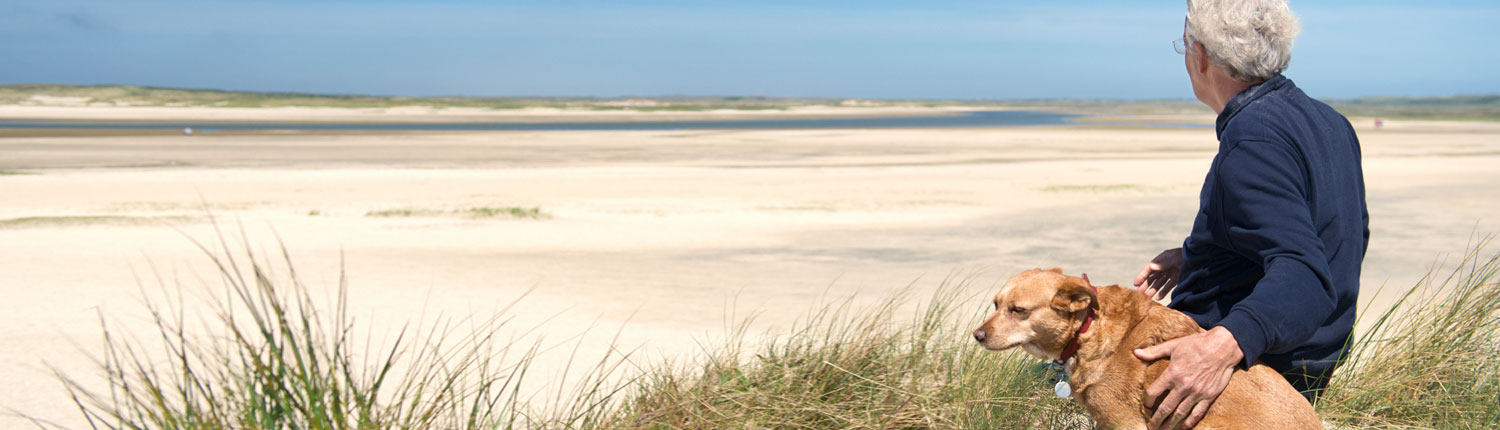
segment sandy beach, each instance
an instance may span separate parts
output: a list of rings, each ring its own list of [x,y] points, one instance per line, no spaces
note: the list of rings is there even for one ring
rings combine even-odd
[[[238,244],[242,230],[251,248],[268,253],[285,244],[303,281],[320,292],[337,286],[341,268],[347,274],[351,312],[379,335],[424,315],[487,315],[526,295],[512,312],[519,326],[542,325],[548,342],[570,343],[589,328],[606,342],[581,343],[589,352],[603,353],[616,330],[625,349],[639,348],[643,361],[689,355],[703,340],[723,336],[726,322],[755,314],[755,332],[775,333],[827,297],[883,298],[908,286],[924,296],[951,275],[974,276],[969,288],[981,295],[1023,268],[1061,266],[1070,273],[1087,272],[1097,284],[1128,284],[1147,258],[1180,243],[1195,214],[1198,190],[1216,148],[1212,129],[1127,127],[1104,125],[942,129],[328,133],[271,133],[180,136],[37,136],[0,138],[0,294],[0,323],[8,328],[0,341],[1,406],[67,425],[80,424],[78,413],[47,366],[85,378],[94,376],[85,351],[97,351],[100,315],[122,328],[142,327],[141,291],[182,288],[191,301],[220,288],[207,259],[191,241],[215,242],[209,212]],[[1390,298],[1374,294],[1383,285],[1398,289],[1415,284],[1441,255],[1460,256],[1474,233],[1494,232],[1500,201],[1500,123],[1393,121],[1376,130],[1370,120],[1355,118],[1361,138],[1373,233],[1362,279],[1361,310],[1383,309]],[[467,216],[476,208],[537,208],[541,217]],[[51,118],[48,108],[27,117],[0,106],[0,118]],[[1212,122],[1204,115],[1163,119],[1172,122]],[[19,428],[28,422],[8,416],[0,427]]]

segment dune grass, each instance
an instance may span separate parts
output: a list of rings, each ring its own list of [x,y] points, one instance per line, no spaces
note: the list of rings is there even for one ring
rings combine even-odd
[[[519,388],[540,349],[537,345],[513,345],[497,334],[509,329],[503,312],[487,318],[414,323],[386,347],[370,345],[344,308],[346,287],[341,280],[330,310],[320,310],[282,248],[280,271],[246,249],[237,257],[225,246],[203,249],[216,263],[224,290],[207,294],[211,314],[198,325],[187,323],[183,299],[146,301],[156,332],[127,334],[104,325],[105,347],[96,360],[107,386],[58,374],[94,429],[240,429],[711,428],[836,429],[859,428],[951,429],[1091,428],[1092,424],[1072,402],[1055,398],[1035,369],[1039,361],[1016,352],[990,353],[974,345],[967,332],[988,312],[986,300],[971,293],[970,278],[949,279],[924,300],[913,300],[912,289],[867,307],[850,299],[821,305],[787,331],[751,339],[746,319],[693,357],[623,370],[629,358],[619,354],[577,367],[585,376],[550,403],[535,403]],[[1370,312],[1376,327],[1353,343],[1353,354],[1316,408],[1333,425],[1348,428],[1493,428],[1500,419],[1500,276],[1500,254],[1483,254],[1481,243],[1446,277],[1431,276],[1409,290],[1401,306]]]
[[[1454,270],[1446,275],[1434,268],[1417,286],[1406,291],[1390,311],[1376,314],[1371,330],[1353,342],[1351,359],[1342,367],[1320,403],[1319,413],[1350,426],[1388,428],[1500,428],[1500,253],[1485,255],[1480,252],[1492,240],[1486,237],[1463,257]]]
[[[276,276],[264,261],[243,262],[232,258],[214,258],[225,286],[224,301],[211,302],[212,316],[197,328],[184,315],[185,305],[171,300],[147,301],[148,313],[158,332],[153,339],[136,337],[136,333],[117,333],[105,322],[103,353],[95,358],[109,388],[97,389],[68,375],[59,374],[92,429],[213,429],[480,428],[505,416],[499,406],[515,374],[493,366],[492,335],[499,325],[495,320],[481,321],[474,333],[455,340],[468,349],[448,352],[451,332],[441,323],[429,330],[402,331],[388,350],[355,350],[345,306],[345,289],[341,282],[331,315],[319,310],[298,280]],[[403,374],[391,373],[398,363],[408,370]]]
[[[872,307],[854,308],[848,300],[820,307],[787,334],[759,347],[746,348],[742,329],[723,347],[682,367],[665,366],[649,371],[629,397],[617,408],[605,428],[763,428],[786,429],[908,428],[1091,428],[1085,414],[1071,402],[1055,398],[1034,366],[1038,363],[1013,351],[997,355],[977,347],[967,333],[979,323],[973,305],[988,303],[960,293],[968,283],[951,279],[909,314],[910,302],[905,295],[897,295]]]
[[[88,380],[56,372],[92,429],[467,429],[572,427],[604,409],[531,409],[519,386],[543,344],[516,345],[496,337],[511,330],[504,310],[484,318],[443,318],[406,324],[389,344],[374,342],[368,333],[361,337],[346,307],[348,290],[342,274],[331,304],[322,307],[294,272],[288,250],[281,248],[282,268],[257,255],[248,245],[237,254],[222,239],[218,249],[198,244],[217,269],[222,290],[204,295],[203,303],[186,303],[180,284],[176,294],[153,295],[142,290],[153,333],[120,333],[101,315],[104,342],[102,353],[93,357],[104,381]],[[587,370],[569,396],[581,400],[607,396],[600,388],[622,357],[612,357]]]

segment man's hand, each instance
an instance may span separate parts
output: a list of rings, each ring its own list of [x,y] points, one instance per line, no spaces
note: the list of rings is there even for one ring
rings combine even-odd
[[[1164,251],[1151,260],[1138,275],[1133,285],[1138,287],[1138,291],[1157,300],[1165,298],[1171,290],[1177,286],[1183,261],[1183,252],[1181,248],[1175,248]]]
[[[1180,422],[1183,428],[1192,428],[1205,416],[1208,409],[1226,387],[1235,367],[1244,356],[1231,332],[1219,325],[1206,332],[1175,339],[1144,349],[1135,349],[1135,354],[1140,360],[1151,361],[1170,357],[1171,361],[1166,371],[1146,389],[1145,404],[1149,407],[1156,404],[1156,410],[1149,424],[1149,429],[1170,428],[1171,423]]]

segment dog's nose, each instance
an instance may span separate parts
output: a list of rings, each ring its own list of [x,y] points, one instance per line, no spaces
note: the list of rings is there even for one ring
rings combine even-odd
[[[986,332],[982,329],[976,329],[973,333],[975,340],[979,342],[983,342],[987,336]]]

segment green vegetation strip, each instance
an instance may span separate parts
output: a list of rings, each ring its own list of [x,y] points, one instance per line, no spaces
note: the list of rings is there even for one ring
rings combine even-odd
[[[595,110],[696,111],[723,109],[746,110],[774,110],[800,106],[824,106],[839,105],[844,99],[809,98],[805,99],[736,96],[710,97],[599,98],[583,97],[405,97],[366,95],[334,95],[307,93],[227,91],[221,90],[109,85],[13,84],[0,86],[0,104],[17,104],[40,103],[35,97],[68,98],[71,103],[137,106],[269,107],[315,107],[360,108],[420,107],[441,108],[457,107],[504,110],[534,107],[571,108]],[[872,100],[861,100],[859,106],[918,106],[922,103]]]
[[[551,215],[542,211],[539,207],[524,208],[520,207],[474,207],[465,209],[448,210],[417,208],[403,208],[380,210],[373,210],[366,213],[366,217],[442,217],[449,216],[464,217],[476,219],[504,218],[523,219],[550,219]]]
[[[184,321],[179,287],[163,284],[161,298],[144,300],[155,327],[148,333],[121,333],[105,322],[103,352],[94,355],[98,369],[83,380],[72,374],[58,373],[92,427],[110,429],[486,429],[507,428],[628,429],[728,428],[1085,429],[1093,426],[1084,412],[1070,401],[1055,398],[1035,368],[1040,362],[1016,351],[991,354],[970,341],[968,331],[990,312],[987,301],[968,293],[972,279],[947,280],[920,304],[903,293],[870,306],[855,306],[851,300],[823,305],[788,329],[760,341],[749,340],[744,323],[678,364],[643,362],[622,351],[588,365],[569,361],[576,383],[528,385],[551,388],[546,399],[523,394],[522,383],[546,346],[540,343],[516,344],[505,333],[543,329],[511,326],[504,310],[490,317],[417,321],[388,343],[373,345],[348,313],[344,280],[330,309],[324,309],[295,274],[288,256],[279,270],[251,251],[226,255],[228,245],[200,245],[220,270],[220,279],[205,283],[227,289],[196,305],[210,321]],[[1494,428],[1500,412],[1500,254],[1482,255],[1485,239],[1447,277],[1435,272],[1410,289],[1396,308],[1365,313],[1376,321],[1366,336],[1353,340],[1352,354],[1316,407],[1321,417],[1337,428]]]
[[[1374,117],[1386,119],[1500,121],[1500,95],[1463,95],[1435,97],[1373,97],[1346,99],[1322,99],[1342,114],[1351,117]],[[1083,99],[1040,99],[1036,100],[992,100],[987,103],[1033,109],[1062,111],[1096,115],[1152,115],[1207,114],[1212,113],[1205,106],[1194,100],[1151,99],[1132,100]]]
[[[803,106],[846,106],[847,100],[832,98],[781,98],[738,96],[708,97],[597,98],[589,97],[403,97],[368,95],[338,95],[280,92],[254,92],[113,85],[0,84],[0,104],[42,103],[34,97],[66,98],[70,103],[134,106],[275,107],[391,108],[396,107],[515,109],[538,107],[595,110],[668,111],[691,112],[722,109],[745,110],[777,110]],[[1201,114],[1209,112],[1201,103],[1190,99],[1022,99],[944,100],[912,99],[908,100],[856,100],[848,105],[860,107],[1014,107],[1101,115],[1160,114]],[[1374,97],[1324,100],[1346,116],[1373,117],[1397,119],[1500,121],[1500,95],[1461,95],[1436,97]]]
[[[1107,184],[1103,185],[1060,185],[1044,187],[1042,190],[1046,192],[1088,192],[1101,193],[1125,191],[1155,191],[1159,188],[1144,185],[1134,184]]]
[[[191,217],[143,217],[121,216],[42,216],[38,217],[25,217],[5,219],[0,219],[0,229],[40,228],[45,227],[68,227],[98,225],[141,225],[158,224],[189,221],[195,219]]]

